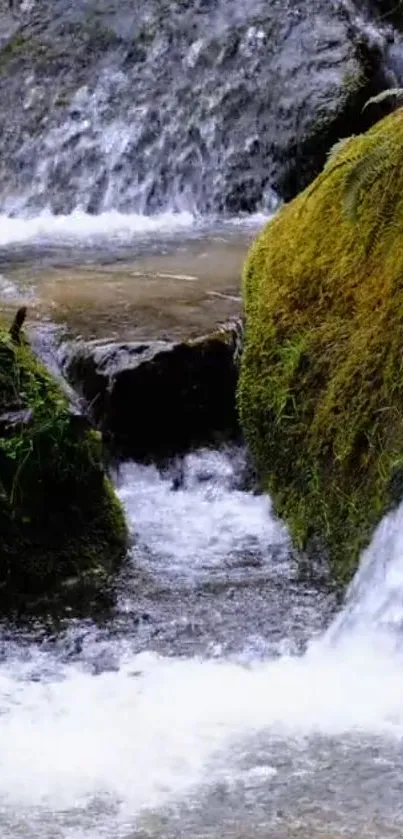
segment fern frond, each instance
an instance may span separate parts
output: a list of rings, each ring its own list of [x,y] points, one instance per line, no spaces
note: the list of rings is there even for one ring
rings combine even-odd
[[[374,96],[367,100],[362,109],[363,112],[369,105],[374,104],[378,104],[383,102],[390,98],[395,97],[403,101],[403,88],[389,88]]]
[[[367,191],[371,184],[378,178],[383,175],[386,170],[394,166],[394,162],[388,154],[386,154],[385,145],[382,143],[375,147],[363,157],[358,160],[356,164],[352,166],[345,178],[343,199],[344,209],[348,217],[352,220],[356,220],[360,200],[362,193]]]
[[[367,257],[376,245],[380,237],[385,236],[385,231],[395,225],[396,219],[396,206],[399,199],[399,191],[400,187],[393,168],[388,171],[382,181],[384,187],[375,206],[372,206],[373,212],[373,223],[368,229],[365,225],[361,229],[361,234]],[[400,235],[400,231],[397,235]]]
[[[350,136],[346,137],[339,140],[332,146],[327,154],[326,165],[325,163],[325,168],[330,165],[338,154],[355,138],[355,134]]]

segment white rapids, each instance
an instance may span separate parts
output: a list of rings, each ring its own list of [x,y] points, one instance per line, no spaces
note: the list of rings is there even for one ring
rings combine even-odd
[[[161,238],[190,235],[207,230],[217,228],[217,220],[204,218],[188,210],[162,212],[151,216],[138,213],[124,213],[114,210],[105,211],[96,215],[77,209],[69,214],[54,215],[49,210],[32,217],[20,215],[0,214],[0,248],[15,245],[29,244],[40,247],[52,246],[65,247],[76,245],[88,250],[92,247],[104,246],[108,242],[112,245],[132,245],[139,241],[147,240],[151,237]],[[223,230],[236,231],[241,229],[256,231],[271,217],[260,212],[249,216],[229,218],[220,222],[220,226]]]
[[[139,835],[177,836],[173,828],[160,828],[162,815],[201,797],[206,803],[218,784],[229,792],[240,783],[243,790],[264,790],[268,823],[271,805],[284,791],[284,772],[288,783],[308,784],[312,776],[311,796],[335,760],[347,762],[364,782],[373,760],[397,769],[403,732],[403,663],[401,630],[403,617],[403,506],[383,520],[364,556],[343,610],[323,637],[314,639],[303,654],[250,657],[160,655],[152,649],[134,653],[130,637],[109,641],[118,665],[95,675],[79,659],[69,663],[41,644],[4,646],[0,674],[0,830],[2,838],[125,839]],[[274,518],[268,500],[242,491],[234,485],[234,465],[225,453],[199,453],[187,459],[184,486],[174,493],[169,476],[151,467],[123,466],[118,488],[152,574],[165,576],[168,585],[184,574],[188,585],[229,563],[234,550],[252,545],[261,553],[266,576],[287,573],[287,532]],[[182,836],[206,836],[201,823],[182,823]],[[326,823],[318,802],[320,822],[337,829],[337,800]],[[283,559],[270,558],[270,545],[283,546]],[[305,835],[280,831],[275,836]],[[239,835],[230,831],[210,835]],[[295,812],[292,825],[300,824]],[[279,569],[269,567],[278,560]]]
[[[93,243],[98,244],[106,237],[122,242],[132,241],[133,237],[155,234],[161,235],[190,230],[196,223],[195,216],[188,212],[179,213],[164,213],[154,216],[148,216],[137,214],[126,214],[111,210],[94,216],[77,209],[68,215],[54,215],[48,212],[29,218],[0,215],[0,247],[17,243],[36,243],[41,245],[52,243],[67,245],[73,242],[83,243],[87,248]]]

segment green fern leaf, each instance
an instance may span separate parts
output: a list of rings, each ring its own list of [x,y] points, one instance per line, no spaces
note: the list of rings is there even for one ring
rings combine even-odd
[[[330,165],[342,150],[345,150],[346,146],[355,138],[355,135],[351,135],[351,136],[343,138],[339,140],[332,146],[327,154],[327,158],[325,166],[326,167]]]
[[[395,97],[400,100],[403,100],[403,88],[391,88],[383,91],[367,100],[362,109],[363,112],[369,105],[374,104],[378,104],[383,102],[390,98]]]
[[[366,155],[358,160],[356,164],[350,169],[345,179],[343,200],[345,212],[351,220],[356,220],[361,196],[378,177],[382,176],[387,169],[393,167],[394,163],[386,153],[385,146],[383,143],[376,146]]]

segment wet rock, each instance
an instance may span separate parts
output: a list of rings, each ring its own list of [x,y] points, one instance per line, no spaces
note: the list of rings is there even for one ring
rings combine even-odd
[[[237,378],[237,364],[235,358],[237,334],[235,329],[229,329],[192,341],[180,343],[158,342],[149,343],[107,344],[98,342],[76,343],[62,347],[63,369],[70,382],[86,400],[91,419],[103,432],[105,438],[119,455],[133,457],[137,459],[160,458],[182,452],[196,445],[237,438],[239,431],[235,401]]]
[[[35,5],[0,51],[0,120],[4,165],[0,170],[0,197],[7,212],[48,210],[66,214],[78,206],[92,213],[113,209],[128,212],[154,212],[192,207],[202,212],[248,213],[273,203],[273,188],[285,199],[293,195],[319,171],[330,144],[345,134],[357,133],[375,116],[361,107],[368,97],[389,84],[384,78],[382,38],[373,39],[369,29],[358,25],[354,7],[324,0],[268,0],[197,2],[144,0],[140,7],[129,0],[109,2],[105,0],[45,0]]]
[[[9,410],[0,414],[0,435],[5,436],[10,433],[14,433],[16,431],[28,426],[32,420],[33,415],[31,409],[19,408],[20,409]]]

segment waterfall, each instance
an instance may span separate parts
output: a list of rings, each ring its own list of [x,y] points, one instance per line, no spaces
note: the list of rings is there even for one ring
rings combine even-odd
[[[391,29],[368,23],[351,4],[317,0],[311,3],[270,0],[199,0],[195,2],[143,0],[135,8],[129,0],[56,0],[52,2],[25,3],[6,31],[8,35],[0,48],[0,129],[2,137],[2,164],[0,168],[0,207],[6,215],[33,216],[45,211],[67,216],[76,211],[97,214],[113,211],[140,215],[173,212],[209,215],[271,212],[278,196],[288,198],[308,182],[321,167],[330,144],[344,134],[364,128],[369,115],[360,113],[366,96],[388,84],[390,69],[387,59]],[[352,96],[351,80],[363,78],[363,66],[369,83]]]

